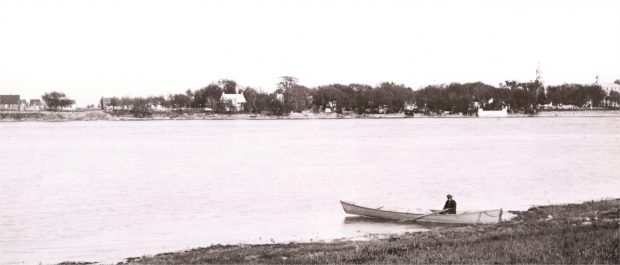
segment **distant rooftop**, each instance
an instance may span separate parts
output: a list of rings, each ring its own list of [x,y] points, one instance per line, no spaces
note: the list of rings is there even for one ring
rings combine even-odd
[[[30,105],[33,106],[41,106],[42,104],[41,100],[39,99],[30,99]]]
[[[246,103],[246,100],[243,94],[222,94],[221,99],[223,101],[232,101],[235,103]]]
[[[112,101],[112,98],[110,98],[102,97],[101,102],[105,105],[110,105]]]
[[[0,95],[0,104],[20,104],[20,96],[18,95]]]

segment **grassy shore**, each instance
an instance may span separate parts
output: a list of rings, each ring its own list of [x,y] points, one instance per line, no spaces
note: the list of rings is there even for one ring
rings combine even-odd
[[[412,233],[367,241],[344,241],[325,243],[302,243],[251,245],[217,245],[180,252],[162,254],[127,259],[124,264],[202,264],[206,263],[227,264],[254,264],[258,263],[277,264],[334,264],[421,263],[425,264],[450,263],[506,263],[569,264],[620,264],[619,235],[619,217],[620,199],[573,204],[533,207],[523,212],[515,212],[516,217],[509,221],[496,225],[487,225],[435,228],[428,232]]]
[[[57,112],[53,111],[2,111],[0,114],[0,122],[32,121],[43,122],[79,121],[111,120],[118,120],[120,119],[102,111],[61,111]]]
[[[289,120],[331,119],[354,119],[409,118],[413,116],[408,116],[402,113],[386,114],[349,114],[325,113],[314,113],[310,112],[298,113],[291,113],[285,116],[279,116],[258,114],[240,113],[229,114],[215,113],[191,112],[178,112],[174,111],[166,112],[155,112],[148,116],[142,117],[136,117],[131,112],[127,111],[106,112],[99,110],[86,110],[82,111],[61,111],[57,112],[51,111],[0,111],[0,122],[33,121],[47,121],[51,122],[68,121],[94,121],[98,120],[111,121],[132,121],[155,120],[282,120],[280,119]]]

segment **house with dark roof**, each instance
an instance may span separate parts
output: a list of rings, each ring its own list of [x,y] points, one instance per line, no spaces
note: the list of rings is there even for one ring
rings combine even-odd
[[[99,105],[100,109],[107,109],[111,107],[112,103],[112,98],[107,97],[109,98],[102,97],[100,100],[100,104]]]
[[[31,110],[42,110],[44,109],[44,105],[42,101],[39,99],[30,99],[29,105],[28,109]]]
[[[130,109],[126,107],[128,106],[123,106],[118,98],[110,97],[102,97],[99,105],[100,109],[107,110],[115,110]]]
[[[18,95],[0,95],[0,110],[11,110],[16,111],[20,110],[21,101],[20,100],[20,96]]]

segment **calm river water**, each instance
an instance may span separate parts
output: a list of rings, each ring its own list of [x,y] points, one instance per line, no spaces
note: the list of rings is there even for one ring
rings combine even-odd
[[[415,210],[442,207],[447,192],[453,194],[461,210],[500,208],[511,210],[525,209],[530,205],[569,202],[620,196],[620,117],[579,117],[571,118],[292,120],[93,122],[33,123],[28,122],[0,123],[0,263],[49,263],[72,260],[114,262],[131,257],[223,243],[228,244],[326,240],[357,237],[369,234],[413,231],[426,228],[415,224],[368,222],[346,219],[339,203],[341,199],[372,205]]]

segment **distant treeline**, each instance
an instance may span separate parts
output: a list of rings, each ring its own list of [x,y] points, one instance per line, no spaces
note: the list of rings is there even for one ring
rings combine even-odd
[[[522,112],[535,111],[545,106],[568,105],[578,107],[618,107],[620,95],[617,91],[606,92],[598,85],[565,84],[558,86],[544,86],[537,81],[524,83],[506,81],[504,86],[496,87],[479,82],[462,84],[456,83],[445,85],[431,85],[415,91],[409,87],[391,82],[385,82],[373,87],[365,84],[332,84],[309,88],[298,83],[297,78],[286,76],[281,78],[276,91],[271,93],[263,92],[251,87],[239,87],[235,81],[227,79],[212,83],[205,87],[193,91],[189,90],[182,93],[143,98],[112,98],[112,106],[130,106],[138,111],[149,111],[154,104],[167,109],[206,109],[216,112],[229,112],[232,108],[227,108],[228,102],[220,102],[221,94],[243,94],[246,100],[239,111],[250,113],[264,113],[276,115],[285,115],[291,112],[312,111],[332,111],[337,113],[350,112],[361,114],[368,113],[397,113],[405,111],[413,111],[429,113],[462,113],[466,115],[473,114],[478,107],[497,109],[506,106],[513,112]]]

